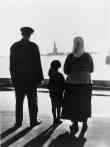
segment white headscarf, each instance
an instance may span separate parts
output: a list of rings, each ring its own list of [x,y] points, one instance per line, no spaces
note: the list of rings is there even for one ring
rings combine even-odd
[[[75,37],[73,43],[73,51],[72,52],[75,57],[79,57],[85,52],[84,49],[84,41],[82,37]]]

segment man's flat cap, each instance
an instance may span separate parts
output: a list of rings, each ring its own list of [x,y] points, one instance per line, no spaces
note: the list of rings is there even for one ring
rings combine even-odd
[[[31,34],[34,32],[34,29],[30,27],[22,27],[20,30],[21,32],[25,34],[25,33],[28,34],[26,33]]]

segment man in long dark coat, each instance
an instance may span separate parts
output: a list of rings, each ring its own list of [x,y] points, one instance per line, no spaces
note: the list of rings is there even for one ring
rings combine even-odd
[[[25,95],[27,95],[29,111],[30,121],[30,126],[33,127],[36,125],[37,125],[41,122],[38,122],[37,117],[38,108],[37,103],[37,87],[43,79],[43,74],[41,64],[40,54],[38,46],[33,42],[30,41],[30,38],[32,34],[34,31],[32,28],[28,27],[22,27],[21,30],[22,39],[11,46],[10,53],[10,70],[11,78],[15,88],[16,102],[16,121],[15,125],[16,127],[20,127],[22,125],[23,117],[23,103]]]

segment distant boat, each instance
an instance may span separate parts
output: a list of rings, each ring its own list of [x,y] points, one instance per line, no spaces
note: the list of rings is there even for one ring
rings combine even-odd
[[[61,55],[65,55],[65,53],[63,52],[58,52],[58,50],[56,46],[56,42],[54,40],[53,51],[53,52],[45,54],[48,56],[52,56]]]
[[[106,64],[110,65],[110,55],[107,55],[105,61]]]

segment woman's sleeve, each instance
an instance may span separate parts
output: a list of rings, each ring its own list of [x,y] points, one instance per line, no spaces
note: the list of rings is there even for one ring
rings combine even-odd
[[[91,74],[94,70],[94,65],[92,57],[89,55],[89,71]]]
[[[65,61],[64,66],[64,73],[68,75],[70,72],[70,55],[68,55]]]

